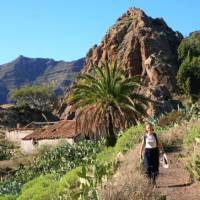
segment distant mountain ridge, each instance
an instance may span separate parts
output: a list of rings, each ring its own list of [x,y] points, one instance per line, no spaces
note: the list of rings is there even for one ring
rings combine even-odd
[[[61,61],[56,61],[52,59],[46,58],[31,58],[20,56],[12,61],[6,64],[0,65],[0,104],[8,102],[8,94],[11,89],[25,85],[40,84],[44,84],[51,83],[55,84],[56,94],[58,95],[62,95],[64,91],[71,83],[82,68],[85,60],[84,58],[69,62]]]

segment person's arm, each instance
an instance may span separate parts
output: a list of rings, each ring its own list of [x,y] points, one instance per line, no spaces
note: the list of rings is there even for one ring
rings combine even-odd
[[[142,159],[144,147],[144,140],[143,138],[142,143],[140,149],[140,158]]]
[[[164,150],[163,146],[159,139],[157,139],[158,141],[158,146],[162,155],[163,154],[165,153]]]

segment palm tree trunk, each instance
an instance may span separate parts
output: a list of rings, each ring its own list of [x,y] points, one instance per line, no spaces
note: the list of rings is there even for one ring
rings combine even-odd
[[[106,136],[107,141],[107,145],[110,146],[115,146],[117,140],[116,136],[114,132],[113,124],[111,115],[109,114],[108,126],[107,131],[107,138]]]

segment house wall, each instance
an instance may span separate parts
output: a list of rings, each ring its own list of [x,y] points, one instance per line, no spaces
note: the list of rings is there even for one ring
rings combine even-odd
[[[6,130],[6,138],[8,141],[16,143],[21,144],[22,138],[23,138],[28,135],[32,133],[34,130],[32,129],[26,129],[24,130],[17,129],[13,130]]]
[[[21,145],[21,151],[23,154],[27,154],[32,153],[42,146],[45,145],[53,146],[58,145],[61,141],[65,141],[71,144],[75,143],[73,139],[69,139],[64,138],[60,139],[50,139],[38,140],[37,146],[33,144],[33,140],[22,140]]]

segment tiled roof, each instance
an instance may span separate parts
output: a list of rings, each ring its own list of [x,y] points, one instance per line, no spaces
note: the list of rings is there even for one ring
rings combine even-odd
[[[30,140],[34,139],[38,140],[49,139],[68,138],[75,138],[77,135],[75,130],[76,126],[76,121],[74,120],[63,120],[49,127],[45,128],[36,129],[34,132],[29,135],[28,135],[21,140]]]

